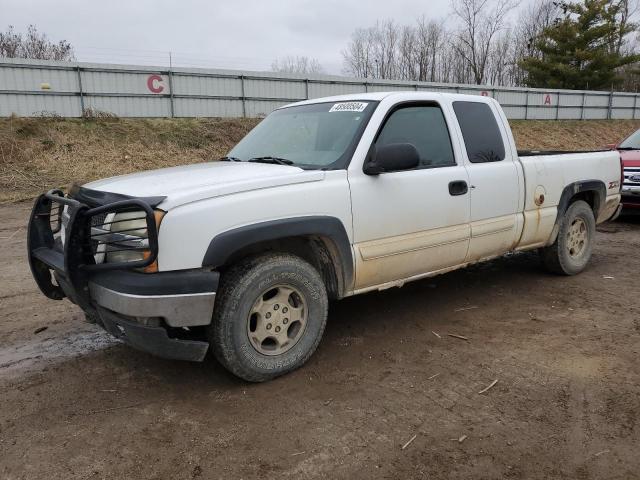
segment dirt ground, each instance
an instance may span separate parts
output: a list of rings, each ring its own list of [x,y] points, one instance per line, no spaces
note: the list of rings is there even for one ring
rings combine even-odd
[[[356,479],[461,478],[484,479],[511,478],[621,479],[640,478],[640,291],[640,221],[631,219],[600,227],[592,265],[583,274],[567,279],[542,272],[535,254],[512,255],[490,263],[383,292],[346,299],[332,305],[325,338],[309,364],[294,373],[266,384],[247,384],[230,376],[210,358],[203,365],[166,361],[126,348],[84,321],[78,309],[69,303],[44,299],[29,276],[25,255],[25,227],[29,204],[0,206],[0,479],[239,479],[300,478]],[[484,394],[478,393],[496,379],[498,383]],[[467,341],[447,335],[465,335]]]

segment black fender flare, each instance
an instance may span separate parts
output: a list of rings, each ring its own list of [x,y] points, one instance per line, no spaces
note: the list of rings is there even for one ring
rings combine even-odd
[[[555,242],[559,231],[561,220],[569,207],[570,200],[577,194],[583,192],[593,192],[597,195],[594,198],[595,201],[593,207],[594,215],[597,221],[600,210],[605,203],[606,197],[606,187],[603,181],[599,180],[582,180],[570,184],[564,187],[558,204],[556,221],[552,233],[550,243]]]
[[[211,241],[204,255],[202,266],[215,268],[225,264],[231,258],[234,253],[252,245],[267,241],[296,237],[317,236],[327,238],[334,244],[338,257],[340,270],[336,270],[337,275],[342,275],[343,287],[348,290],[353,285],[354,273],[354,265],[351,244],[342,221],[335,217],[327,216],[303,216],[267,221],[248,225],[223,232],[215,236]]]

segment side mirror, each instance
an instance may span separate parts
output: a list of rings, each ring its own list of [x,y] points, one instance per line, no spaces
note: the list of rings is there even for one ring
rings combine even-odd
[[[613,143],[611,144],[606,144],[605,147],[608,150],[616,150],[617,148],[617,144]]]
[[[374,147],[370,160],[365,164],[363,170],[366,175],[377,175],[381,173],[406,170],[416,168],[419,164],[420,160],[418,151],[414,145],[407,143],[395,143],[378,147]]]

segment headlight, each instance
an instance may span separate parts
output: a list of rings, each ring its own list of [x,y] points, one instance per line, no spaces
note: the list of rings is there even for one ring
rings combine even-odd
[[[106,263],[123,263],[143,260],[149,257],[150,255],[146,216],[145,212],[141,211],[133,211],[116,213],[110,221],[110,241],[106,249]],[[165,213],[157,209],[154,213],[156,225],[156,229],[159,229],[160,223]],[[144,268],[144,272],[153,272],[157,271],[157,262],[155,262]]]

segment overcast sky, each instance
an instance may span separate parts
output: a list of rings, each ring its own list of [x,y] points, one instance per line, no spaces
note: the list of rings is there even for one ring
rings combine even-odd
[[[176,65],[261,70],[268,70],[274,58],[289,55],[305,55],[317,58],[327,73],[340,74],[342,69],[341,51],[347,44],[351,33],[357,28],[371,26],[378,19],[393,19],[401,23],[411,23],[423,15],[430,19],[444,19],[449,13],[449,0],[245,0],[209,1],[187,0],[82,0],[0,0],[0,30],[11,24],[19,31],[24,31],[29,24],[34,24],[53,40],[66,39],[74,45],[78,61],[156,64],[168,64],[168,51],[173,51]]]

